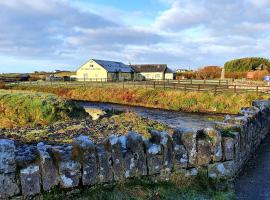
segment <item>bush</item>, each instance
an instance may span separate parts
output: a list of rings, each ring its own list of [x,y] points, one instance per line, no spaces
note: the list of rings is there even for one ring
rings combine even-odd
[[[197,74],[197,78],[202,79],[211,79],[220,78],[221,76],[222,68],[218,66],[207,66],[205,67],[204,67],[198,70]]]
[[[247,74],[247,72],[229,72],[225,71],[225,78],[230,78],[237,79],[246,78]]]
[[[5,89],[5,83],[2,81],[0,81],[0,89]]]
[[[225,63],[224,67],[226,72],[244,72],[248,71],[255,70],[262,66],[265,69],[270,70],[270,62],[268,59],[257,57],[250,57],[248,58],[244,58],[232,60]]]

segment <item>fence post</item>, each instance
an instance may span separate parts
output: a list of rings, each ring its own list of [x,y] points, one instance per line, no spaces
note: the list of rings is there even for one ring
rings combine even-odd
[[[206,79],[204,79],[204,86],[206,83]]]
[[[153,86],[155,89],[155,82],[154,80]]]
[[[221,80],[219,80],[219,85],[221,85]]]
[[[215,85],[214,91],[214,95],[218,94],[217,93],[217,85]]]
[[[259,89],[257,85],[256,87],[256,95],[258,95],[259,91]]]
[[[165,80],[163,83],[163,89],[165,89]]]
[[[124,88],[124,79],[123,81],[123,90]]]
[[[234,93],[236,93],[236,85],[234,85]]]
[[[198,93],[200,90],[200,83],[198,86]]]
[[[173,87],[175,91],[176,88],[176,83],[173,83]]]
[[[186,89],[186,84],[184,84],[184,90],[186,93],[187,87]]]
[[[193,80],[192,82],[192,77],[190,80],[190,84],[192,84]]]

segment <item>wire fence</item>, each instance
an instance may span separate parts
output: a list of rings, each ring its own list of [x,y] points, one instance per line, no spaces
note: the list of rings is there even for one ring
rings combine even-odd
[[[216,94],[227,92],[231,92],[239,94],[240,93],[255,92],[257,95],[261,93],[270,93],[270,86],[246,85],[234,85],[225,80],[159,80],[137,81],[112,81],[104,80],[100,80],[82,81],[46,81],[24,82],[19,82],[9,84],[11,85],[24,85],[39,86],[68,87],[107,87],[124,88],[122,89],[129,88],[142,88],[167,89],[178,90],[188,92],[192,91],[195,92],[212,92]]]

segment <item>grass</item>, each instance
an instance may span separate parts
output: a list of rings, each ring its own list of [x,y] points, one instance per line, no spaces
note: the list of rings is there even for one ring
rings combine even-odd
[[[73,139],[78,136],[82,134],[90,137],[93,141],[98,142],[102,140],[106,137],[112,134],[119,135],[125,135],[130,131],[134,131],[139,133],[148,138],[152,129],[162,131],[166,130],[169,134],[173,134],[173,129],[165,125],[159,123],[153,120],[141,117],[134,113],[121,113],[112,115],[93,121],[88,117],[84,118],[84,119],[64,121],[64,120],[53,123],[48,126],[37,127],[33,130],[28,130],[24,128],[13,130],[6,129],[5,131],[2,131],[2,135],[9,138],[13,138],[27,143],[36,143],[42,141],[53,143],[72,143]]]
[[[179,111],[192,112],[237,114],[241,108],[251,106],[251,102],[256,99],[268,99],[270,95],[253,93],[235,94],[230,92],[214,95],[213,93],[205,92],[186,92],[167,89],[165,90],[161,89],[139,88],[127,89],[108,87],[103,88],[93,87],[81,87],[63,86],[59,87],[53,86],[15,86],[15,88],[26,90],[39,91],[53,93],[59,96],[70,99],[87,101],[102,102],[123,104],[141,106],[153,108],[159,108]]]
[[[209,199],[224,200],[235,199],[235,196],[232,190],[227,187],[222,190],[217,190],[213,185],[209,185],[209,180],[202,180],[207,182],[201,184],[201,180],[196,179],[191,183],[186,183],[191,180],[185,180],[185,182],[178,183],[173,181],[169,182],[160,182],[156,183],[146,178],[141,179],[130,180],[125,183],[120,184],[103,186],[99,186],[94,188],[87,188],[71,192],[65,191],[53,191],[52,193],[48,193],[43,196],[44,200],[59,199],[63,198],[67,199],[88,200],[86,199],[97,200],[173,200],[178,199],[195,200],[202,199],[206,200]],[[222,183],[225,185],[228,183]]]
[[[38,125],[47,125],[53,122],[60,120],[67,119],[71,119],[77,117],[82,117],[87,115],[83,108],[79,107],[73,102],[62,98],[55,95],[38,92],[16,91],[0,90],[0,128],[10,128],[20,126],[28,126],[32,127]]]

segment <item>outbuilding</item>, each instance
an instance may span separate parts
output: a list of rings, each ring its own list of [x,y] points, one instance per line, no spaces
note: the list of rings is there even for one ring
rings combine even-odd
[[[174,72],[170,69],[168,68],[166,64],[137,64],[135,65],[131,65],[131,66],[136,73],[135,78],[137,80],[144,80],[142,79],[149,80],[173,80],[174,78]]]

